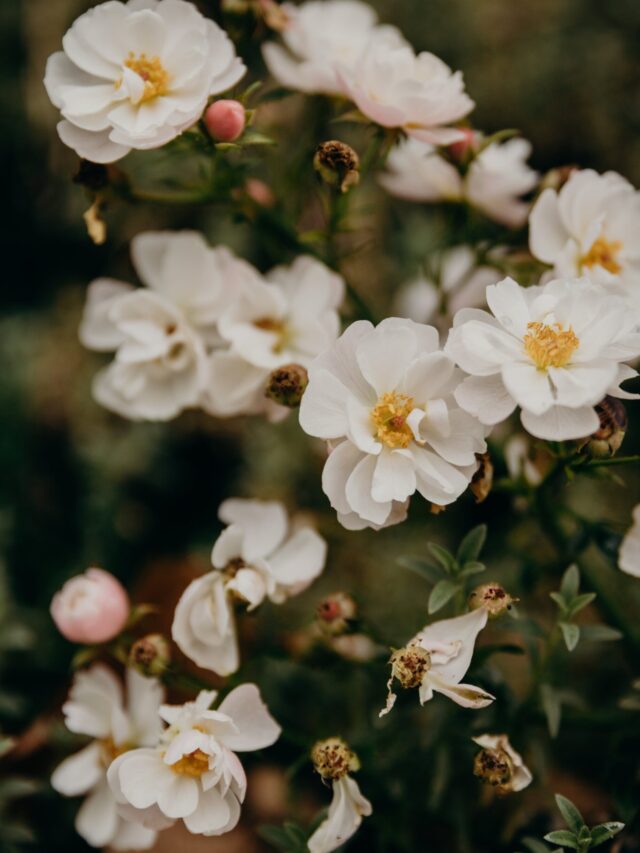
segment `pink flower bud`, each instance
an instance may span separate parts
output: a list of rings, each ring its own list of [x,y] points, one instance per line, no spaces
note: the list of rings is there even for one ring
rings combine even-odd
[[[64,637],[73,642],[88,644],[102,643],[112,639],[123,629],[129,615],[130,603],[125,589],[113,575],[99,568],[89,568],[85,573],[74,577],[67,581],[59,592],[55,594],[52,600],[50,611],[57,628]]]
[[[459,162],[465,161],[468,154],[473,149],[476,144],[477,133],[471,128],[458,128],[463,135],[462,139],[449,145],[448,150],[453,159]]]
[[[208,131],[213,138],[220,142],[232,142],[241,136],[244,130],[246,121],[245,110],[242,104],[235,100],[218,100],[211,104],[204,113],[204,121]]]

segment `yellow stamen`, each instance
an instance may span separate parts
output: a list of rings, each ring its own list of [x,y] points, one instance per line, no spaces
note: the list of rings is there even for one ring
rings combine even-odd
[[[124,743],[117,746],[111,737],[100,740],[100,745],[102,753],[102,762],[106,768],[119,756],[133,748],[130,744]]]
[[[376,438],[385,445],[393,449],[406,448],[413,438],[413,434],[406,420],[414,407],[413,398],[396,392],[388,392],[381,396],[371,414],[371,419],[376,432]]]
[[[175,774],[184,775],[198,779],[201,775],[209,770],[209,756],[198,749],[193,752],[180,758],[176,763],[169,766]]]
[[[125,66],[133,71],[144,80],[144,90],[139,102],[145,102],[168,93],[169,83],[169,74],[163,66],[158,56],[148,57],[144,52],[136,56],[132,51],[124,62]],[[116,84],[116,88],[120,87],[122,80],[118,80]]]
[[[540,370],[544,370],[552,366],[558,368],[566,366],[580,342],[571,326],[566,330],[559,324],[548,325],[540,322],[530,322],[527,326],[528,332],[524,338],[524,350]]]
[[[580,261],[581,267],[585,267],[590,268],[596,266],[602,267],[613,274],[619,274],[622,268],[617,259],[617,254],[622,248],[623,244],[619,241],[610,241],[601,236],[596,239],[589,250],[587,254],[582,257]]]
[[[261,330],[273,333],[278,337],[271,350],[276,354],[283,351],[289,342],[289,334],[285,322],[282,320],[268,317],[264,317],[253,321],[253,326]]]

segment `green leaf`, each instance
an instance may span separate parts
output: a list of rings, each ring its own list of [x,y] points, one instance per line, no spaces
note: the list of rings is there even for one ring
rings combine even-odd
[[[429,614],[435,613],[443,607],[455,594],[461,587],[457,584],[448,580],[441,580],[436,585],[431,592],[428,603],[428,610]]]
[[[559,625],[567,648],[570,652],[575,649],[580,639],[580,627],[572,623],[560,622]]]
[[[541,704],[547,720],[547,724],[550,735],[553,738],[557,737],[560,727],[562,711],[561,697],[557,691],[551,685],[543,684],[540,689]]]
[[[468,561],[463,568],[459,573],[459,577],[464,577],[480,573],[486,571],[486,565],[478,561]]]
[[[477,561],[486,540],[487,532],[487,527],[484,523],[477,526],[467,533],[460,544],[456,556],[456,560],[460,566],[465,566],[467,562]]]
[[[555,844],[559,844],[564,847],[568,847],[572,849],[578,850],[578,843],[574,834],[565,830],[560,830],[551,832],[544,836],[544,840]]]
[[[624,828],[625,824],[620,822],[608,822],[594,827],[591,831],[592,845],[594,847],[599,845],[612,838],[620,832]]]
[[[297,825],[290,823],[285,823],[283,827],[272,825],[263,825],[258,828],[258,834],[268,843],[283,853],[303,853],[306,849],[306,834]]]
[[[567,825],[576,836],[585,824],[582,815],[576,806],[567,798],[559,794],[555,794],[555,800],[558,808]]]
[[[415,557],[401,557],[397,559],[397,563],[403,567],[411,571],[434,584],[438,583],[442,578],[445,573],[441,567],[434,565],[423,558]]]
[[[536,839],[532,838],[525,838],[522,842],[525,847],[532,853],[549,853],[549,848],[544,844]]]
[[[0,800],[5,801],[30,796],[40,790],[41,785],[35,780],[18,777],[10,777],[0,782]]]
[[[569,609],[569,615],[573,616],[592,602],[596,597],[596,593],[584,593],[575,597],[571,603]]]
[[[573,564],[565,571],[562,580],[560,590],[565,600],[570,604],[578,594],[580,582],[580,573],[577,565]]]
[[[592,624],[581,626],[581,637],[583,641],[602,642],[606,642],[619,640],[623,638],[623,633],[614,628],[603,624]]]
[[[4,755],[8,753],[13,747],[15,743],[14,739],[9,737],[5,737],[0,735],[0,758]]]
[[[427,547],[432,554],[444,568],[446,572],[451,573],[458,567],[455,559],[449,551],[436,543],[429,542]]]
[[[568,610],[568,606],[563,595],[559,592],[551,592],[549,595],[551,599],[555,602],[563,614],[566,614]]]

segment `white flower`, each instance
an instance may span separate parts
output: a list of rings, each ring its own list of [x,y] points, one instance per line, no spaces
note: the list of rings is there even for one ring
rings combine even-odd
[[[119,816],[116,803],[107,783],[107,767],[116,756],[137,746],[153,746],[158,742],[162,727],[157,713],[163,698],[163,690],[157,680],[144,678],[132,669],[127,671],[127,706],[124,705],[121,684],[106,667],[98,664],[76,675],[67,701],[63,707],[67,728],[73,732],[90,736],[95,740],[76,754],[64,760],[54,772],[51,782],[55,790],[66,796],[88,795],[76,816],[76,829],[89,845],[100,848],[108,846],[118,850],[149,849],[155,842],[156,832],[133,824]]]
[[[507,418],[519,404],[522,424],[531,435],[547,440],[568,440],[588,436],[599,428],[599,418],[593,407],[607,394],[618,397],[634,397],[618,387],[620,382],[636,375],[636,371],[621,363],[640,354],[640,335],[633,333],[638,322],[622,300],[586,280],[554,280],[543,286],[523,288],[510,278],[487,288],[487,302],[492,313],[465,308],[456,315],[445,350],[470,376],[454,391],[458,404],[487,424],[495,424]]]
[[[386,707],[378,715],[384,717],[393,707],[397,698],[391,689],[395,677],[404,687],[419,687],[419,697],[421,705],[433,698],[434,692],[439,692],[463,707],[476,709],[486,707],[496,698],[476,686],[460,683],[470,665],[478,633],[487,625],[488,611],[482,607],[461,616],[436,622],[424,628],[402,649],[396,651],[392,657],[392,675],[388,682],[388,695]]]
[[[475,455],[485,449],[483,426],[458,407],[452,396],[460,378],[451,359],[439,350],[438,333],[434,328],[391,317],[374,328],[369,322],[359,321],[351,325],[333,346],[315,360],[309,371],[309,383],[301,402],[300,423],[306,433],[332,442],[333,447],[323,470],[323,488],[343,525],[350,529],[377,528],[402,521],[408,499],[416,491],[434,503],[444,505],[454,502],[466,488],[477,466]]]
[[[101,404],[130,419],[165,420],[176,416],[185,408],[198,405],[207,380],[206,345],[218,342],[217,323],[219,315],[239,291],[242,281],[253,274],[252,268],[225,248],[210,248],[199,233],[186,232],[151,232],[138,235],[132,242],[131,250],[134,267],[146,288],[136,289],[127,284],[109,279],[98,279],[89,286],[86,305],[79,333],[84,346],[99,351],[116,351],[115,360],[97,375],[94,384],[94,395]]]
[[[278,738],[281,730],[262,702],[258,688],[252,684],[243,684],[229,693],[217,710],[209,710],[217,695],[216,691],[202,691],[195,701],[179,706],[162,705],[159,716],[168,724],[157,747],[136,749],[122,755],[111,764],[108,773],[109,784],[122,812],[143,825],[163,828],[181,818],[189,832],[210,836],[220,835],[233,829],[240,817],[240,806],[246,793],[246,775],[236,752],[257,750],[272,745]]]
[[[157,148],[170,141],[197,121],[211,96],[225,91],[239,81],[246,69],[225,32],[214,22],[203,17],[193,4],[179,0],[131,0],[127,4],[110,0],[82,14],[63,37],[63,51],[54,54],[48,59],[44,83],[52,103],[60,109],[63,119],[57,127],[61,140],[82,157],[94,162],[107,163],[120,159],[133,149]]]
[[[332,781],[333,795],[327,817],[320,825],[309,839],[308,846],[310,853],[330,853],[343,845],[358,829],[362,821],[362,816],[369,816],[372,812],[372,805],[361,793],[357,782],[347,774],[341,778]]]
[[[491,266],[477,266],[477,253],[469,246],[463,245],[447,249],[437,259],[437,275],[432,277],[421,276],[403,286],[396,297],[394,304],[398,316],[406,317],[420,323],[437,322],[441,306],[444,300],[445,316],[453,315],[459,308],[484,306],[486,287],[500,279],[501,273]]]
[[[553,267],[553,276],[569,278],[583,276],[625,295],[632,303],[636,311],[640,306],[640,194],[620,174],[609,172],[601,175],[592,170],[575,171],[559,193],[549,187],[543,192],[530,213],[530,248],[533,255]]]
[[[526,222],[530,204],[521,200],[522,196],[534,189],[539,175],[526,164],[531,152],[531,143],[522,139],[512,139],[500,144],[495,142],[489,145],[473,158],[464,176],[453,163],[443,157],[433,145],[409,138],[391,150],[387,163],[387,172],[380,176],[380,183],[393,195],[415,202],[465,201],[492,219],[509,227],[519,227]],[[482,141],[478,133],[476,145]]]
[[[512,747],[507,734],[495,735],[485,734],[471,739],[482,748],[482,752],[478,754],[475,764],[475,773],[496,786],[501,793],[518,792],[529,786],[533,778],[531,772],[524,763],[521,755]]]
[[[632,515],[633,521],[632,525],[625,535],[619,548],[618,563],[620,569],[630,575],[636,577],[640,577],[640,503],[634,507]]]
[[[453,73],[445,63],[433,54],[425,52],[416,55],[410,46],[395,45],[384,39],[370,41],[355,67],[341,66],[338,73],[346,94],[366,117],[385,127],[403,129],[409,136],[437,145],[447,145],[462,138],[463,134],[451,125],[465,116],[473,109],[474,103],[464,91],[464,84],[461,72]]]
[[[325,540],[310,527],[302,526],[290,532],[286,511],[281,503],[238,499],[229,499],[220,506],[218,517],[228,525],[215,543],[212,554],[213,571],[191,583],[181,597],[176,608],[172,629],[173,638],[181,650],[198,665],[222,675],[227,675],[237,670],[239,661],[233,600],[241,600],[250,611],[261,604],[266,597],[278,604],[303,591],[324,569],[327,548]]]
[[[405,42],[397,28],[378,24],[376,14],[372,7],[358,0],[311,0],[299,6],[284,2],[280,7],[289,21],[282,33],[285,48],[273,42],[266,43],[262,48],[265,61],[270,72],[281,84],[298,91],[335,95],[343,94],[343,87],[336,72],[337,66],[342,65],[350,69],[356,66],[367,44],[372,40],[383,40],[399,45]]]
[[[338,336],[340,325],[338,310],[344,295],[344,283],[341,277],[320,262],[308,256],[301,256],[290,267],[277,267],[262,280],[256,272],[253,277],[247,276],[240,290],[240,296],[220,316],[218,328],[222,339],[228,344],[228,348],[215,351],[209,359],[209,379],[202,406],[211,413],[220,416],[287,410],[273,404],[265,396],[266,381],[273,369],[289,364],[299,364],[305,367]]]

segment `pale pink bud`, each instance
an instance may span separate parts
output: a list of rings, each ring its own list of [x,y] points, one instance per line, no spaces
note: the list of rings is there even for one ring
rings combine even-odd
[[[457,128],[463,134],[463,138],[449,145],[448,148],[450,154],[453,159],[459,162],[465,161],[469,152],[473,150],[477,141],[477,133],[471,128]]]
[[[126,591],[117,579],[109,573],[99,568],[89,568],[85,573],[74,577],[67,581],[59,592],[55,594],[52,600],[50,611],[57,628],[64,637],[73,642],[88,644],[102,643],[110,640],[120,633],[128,619],[130,604]]]
[[[204,116],[204,121],[208,131],[213,138],[220,142],[232,142],[241,136],[244,130],[246,121],[245,110],[242,104],[235,100],[223,100],[214,101],[206,110]]]
[[[245,185],[245,189],[246,193],[254,202],[260,206],[268,208],[272,207],[275,203],[276,199],[270,187],[263,181],[256,178],[247,178]]]

